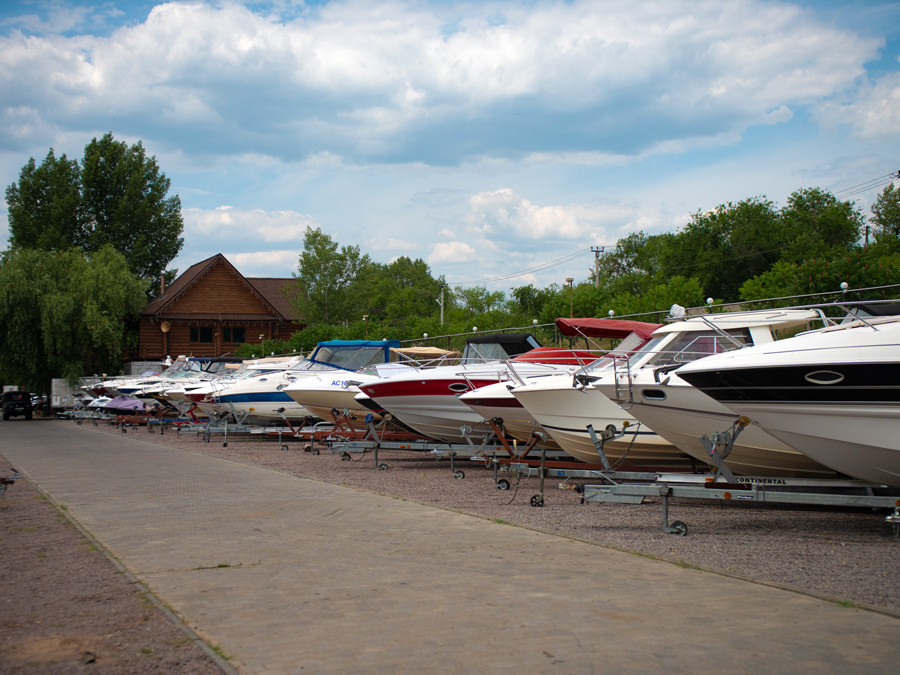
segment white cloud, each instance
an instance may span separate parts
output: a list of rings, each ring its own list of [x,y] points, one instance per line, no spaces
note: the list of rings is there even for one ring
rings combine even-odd
[[[468,262],[479,259],[473,246],[465,242],[457,241],[437,243],[428,257],[426,261],[429,265]]]
[[[625,226],[639,217],[634,210],[620,205],[589,205],[579,204],[538,206],[507,188],[491,192],[479,193],[470,198],[467,222],[485,236],[496,238],[513,237],[539,241],[588,240],[599,242],[607,240],[606,229],[611,226]]]
[[[293,242],[301,249],[306,227],[320,227],[311,216],[287,210],[275,211],[267,211],[260,209],[236,209],[229,206],[221,206],[215,209],[209,210],[194,208],[183,209],[186,232],[193,236],[204,239],[212,237],[222,239],[239,238],[245,241],[249,248],[260,242],[271,243]]]
[[[396,251],[413,253],[422,247],[416,242],[405,239],[387,238],[376,238],[365,240],[363,247],[365,251]]]
[[[880,42],[829,26],[793,6],[768,3],[622,2],[607,3],[450,5],[333,2],[286,22],[236,4],[172,3],[155,6],[144,22],[119,28],[107,36],[8,33],[0,41],[0,89],[11,109],[33,104],[49,125],[70,124],[89,117],[118,120],[123,125],[179,127],[183,143],[216,152],[259,152],[298,159],[318,153],[407,160],[424,135],[430,136],[432,162],[461,161],[469,154],[544,153],[598,153],[599,157],[635,154],[668,141],[742,133],[748,126],[789,120],[793,107],[819,102],[851,88],[864,73],[863,63],[873,56]],[[458,30],[447,35],[444,28],[455,21]]]
[[[824,122],[832,126],[843,124],[849,125],[855,134],[862,138],[873,139],[897,139],[900,135],[900,73],[891,73],[872,83],[866,82],[852,99],[841,101],[828,101],[819,106],[819,115]]]
[[[281,271],[285,269],[291,269],[296,273],[299,268],[299,250],[271,250],[242,253],[224,253],[225,257],[246,277],[257,278],[287,278],[288,275]]]

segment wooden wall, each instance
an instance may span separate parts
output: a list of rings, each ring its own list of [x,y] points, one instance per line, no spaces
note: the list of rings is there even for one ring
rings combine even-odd
[[[148,360],[163,359],[167,356],[219,356],[233,352],[241,343],[222,342],[222,327],[245,327],[245,342],[255,343],[270,339],[286,340],[302,326],[284,322],[270,312],[269,308],[243,279],[233,275],[227,267],[219,266],[213,268],[174,302],[154,322],[147,316],[140,318],[140,343],[137,358]],[[190,342],[191,327],[213,327],[213,342]],[[168,333],[161,332],[160,323],[168,317],[169,327]]]
[[[194,314],[192,313],[227,315],[269,315],[269,309],[254,293],[244,280],[234,276],[227,268],[219,266],[213,268],[188,291],[174,303],[166,308],[166,313],[177,314]]]

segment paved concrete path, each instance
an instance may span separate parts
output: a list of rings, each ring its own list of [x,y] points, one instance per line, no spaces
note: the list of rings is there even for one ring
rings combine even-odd
[[[135,434],[112,435],[65,421],[28,422],[15,420],[0,423],[0,449],[13,466],[43,489],[204,638],[221,649],[240,672],[265,674],[309,672],[370,673],[606,673],[630,669],[644,672],[795,673],[799,671],[845,673],[895,672],[900,662],[900,620],[793,593],[438,509],[148,443]]]

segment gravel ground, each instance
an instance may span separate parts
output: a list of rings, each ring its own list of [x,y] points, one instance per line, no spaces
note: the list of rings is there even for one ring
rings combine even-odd
[[[379,451],[378,460],[389,468],[379,471],[372,453],[356,454],[346,461],[328,449],[291,439],[270,438],[231,434],[226,446],[221,436],[213,435],[208,442],[196,434],[131,427],[127,431],[149,441],[349,487],[358,488],[666,560],[791,589],[900,616],[900,585],[896,573],[900,542],[883,519],[887,512],[868,509],[798,508],[670,499],[669,518],[686,522],[690,533],[683,538],[661,532],[661,507],[656,499],[642,505],[581,503],[580,493],[560,487],[561,478],[547,479],[542,508],[529,505],[540,489],[537,478],[513,479],[510,491],[497,490],[491,469],[473,461],[456,461],[466,477],[454,479],[448,460],[409,451]],[[0,663],[22,663],[15,672],[57,672],[38,657],[69,641],[67,654],[100,653],[92,645],[103,643],[109,669],[100,662],[65,672],[217,672],[214,662],[149,604],[105,556],[91,549],[86,540],[24,481],[17,481],[0,500],[0,534],[5,545],[0,548],[3,617],[0,621]],[[123,433],[118,427],[100,425],[108,433]],[[0,461],[0,476],[7,474],[8,463]],[[592,482],[581,478],[572,484]]]

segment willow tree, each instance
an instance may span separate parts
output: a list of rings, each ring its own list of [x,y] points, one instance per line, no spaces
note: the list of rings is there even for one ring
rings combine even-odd
[[[0,351],[4,356],[0,363],[0,376],[5,384],[14,384],[35,392],[48,392],[51,378],[62,377],[72,380],[82,375],[105,372],[119,372],[128,339],[127,327],[135,322],[146,299],[142,282],[131,273],[124,257],[110,246],[105,246],[88,258],[75,248],[63,251],[44,251],[33,249],[14,249],[4,252],[0,265]]]

